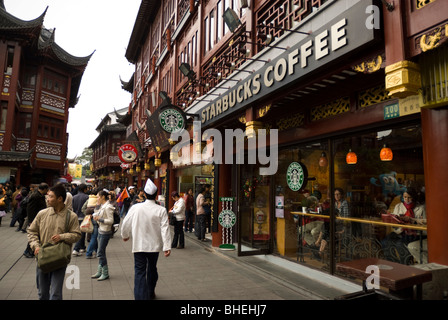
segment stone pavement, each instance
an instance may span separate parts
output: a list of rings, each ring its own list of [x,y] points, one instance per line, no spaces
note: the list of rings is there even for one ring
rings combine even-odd
[[[296,271],[295,268],[303,268],[294,263],[289,264],[283,259],[272,256],[237,257],[235,251],[222,251],[211,246],[211,241],[200,242],[190,233],[186,233],[186,249],[173,249],[171,256],[166,258],[161,254],[158,261],[159,279],[156,289],[157,300],[331,300],[340,295],[360,290],[359,286],[319,272],[314,274],[310,269]],[[110,279],[103,281],[94,280],[89,277],[96,272],[98,259],[86,259],[85,255],[73,257],[67,272],[63,295],[64,300],[133,300],[133,256],[131,252],[131,241],[123,242],[118,231],[110,241],[106,251],[108,260]],[[34,259],[27,258],[22,255],[27,243],[26,234],[15,231],[17,227],[9,227],[12,214],[8,214],[3,220],[0,230],[0,300],[38,300],[35,278],[36,263]],[[69,281],[75,277],[75,272],[71,268],[79,270],[79,282],[75,282]],[[79,283],[79,289],[73,286]]]

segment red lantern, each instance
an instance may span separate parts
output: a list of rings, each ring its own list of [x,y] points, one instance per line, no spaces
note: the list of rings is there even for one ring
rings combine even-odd
[[[384,145],[380,152],[380,159],[383,161],[392,161],[393,157],[393,153],[392,150]]]
[[[356,153],[352,152],[351,149],[350,149],[346,156],[346,163],[349,164],[356,164],[357,162],[357,157]]]

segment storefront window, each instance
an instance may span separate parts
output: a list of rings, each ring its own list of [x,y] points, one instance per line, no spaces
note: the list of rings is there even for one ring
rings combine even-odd
[[[424,179],[421,129],[418,124],[393,128],[388,128],[365,133],[348,135],[343,138],[333,138],[285,148],[279,151],[279,160],[278,173],[270,178],[274,179],[272,205],[274,225],[272,229],[275,234],[273,251],[278,254],[319,269],[336,272],[335,266],[339,262],[374,257],[404,264],[427,263],[426,224],[426,213],[424,203]],[[291,174],[288,170],[292,163],[301,163],[307,176],[299,190],[291,181]]]
[[[337,235],[336,262],[371,257],[384,259],[403,264],[427,263],[426,236],[426,215],[424,201],[424,180],[421,129],[418,124],[404,127],[381,130],[336,140],[334,144],[334,184],[340,191],[349,209],[346,216],[339,214],[336,218],[337,223],[342,226],[342,233]],[[349,149],[357,155],[357,164],[347,164],[347,155]],[[408,204],[404,203],[412,195],[412,202]]]
[[[328,150],[326,141],[322,141],[289,148],[280,151],[278,172],[275,176],[275,229],[276,234],[274,251],[291,259],[306,263],[312,266],[323,267],[322,259],[328,259],[327,253],[330,241],[329,232],[329,202],[328,197],[330,190]],[[296,177],[290,177],[296,163],[302,165],[298,170],[304,172]]]

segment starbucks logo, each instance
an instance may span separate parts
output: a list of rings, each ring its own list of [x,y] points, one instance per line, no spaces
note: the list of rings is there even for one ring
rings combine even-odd
[[[179,110],[172,108],[168,108],[164,110],[160,114],[159,118],[162,129],[169,133],[176,132],[176,131],[184,129],[185,125],[185,119],[183,115]]]
[[[292,162],[289,166],[286,173],[287,184],[292,191],[298,191],[306,184],[307,180],[307,176],[308,176],[306,167],[302,164],[297,162]]]
[[[236,216],[234,212],[230,210],[224,210],[219,214],[218,219],[219,222],[223,228],[230,228],[234,226],[236,221]]]

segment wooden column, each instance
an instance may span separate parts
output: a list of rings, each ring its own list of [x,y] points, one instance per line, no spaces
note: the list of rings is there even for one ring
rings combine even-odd
[[[426,204],[428,243],[428,262],[432,262],[441,264],[448,265],[448,256],[447,252],[448,244],[448,216],[445,201],[447,193],[448,179],[448,172],[447,168],[448,158],[448,148],[442,146],[448,146],[448,108],[444,107],[439,109],[422,109],[422,134],[425,180],[425,190]]]
[[[11,150],[15,142],[12,138],[14,129],[15,109],[16,94],[18,89],[18,85],[20,70],[20,66],[21,48],[17,43],[14,47],[14,53],[12,71],[10,82],[8,101],[8,107],[4,139],[3,143],[2,150],[7,151]]]

